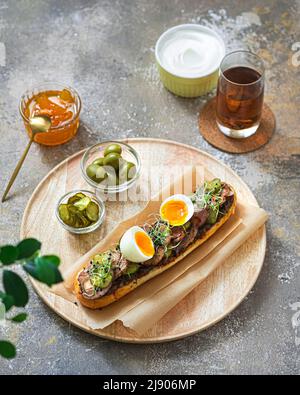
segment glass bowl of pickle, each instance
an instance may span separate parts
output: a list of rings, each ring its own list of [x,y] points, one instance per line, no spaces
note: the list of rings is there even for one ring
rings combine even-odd
[[[56,207],[56,216],[61,225],[67,230],[72,233],[79,234],[84,234],[92,232],[98,228],[103,222],[105,215],[105,206],[103,201],[97,197],[93,192],[85,190],[74,190],[62,196],[59,200]]]
[[[86,150],[81,160],[81,170],[84,178],[89,185],[95,188],[98,196],[98,192],[105,194],[112,193],[119,193],[126,190],[135,184],[140,175],[141,169],[141,160],[136,150],[126,143],[119,141],[106,141],[94,145]]]

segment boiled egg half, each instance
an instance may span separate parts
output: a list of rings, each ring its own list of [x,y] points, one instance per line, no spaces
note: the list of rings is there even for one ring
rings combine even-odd
[[[160,207],[160,215],[163,220],[168,222],[172,226],[180,226],[186,223],[193,216],[194,212],[194,206],[190,198],[182,194],[176,194],[171,196],[163,201]]]
[[[120,250],[124,257],[130,261],[137,263],[144,262],[150,259],[154,256],[155,250],[154,245],[152,240],[149,236],[141,227],[137,226],[133,226],[125,232],[120,241]]]

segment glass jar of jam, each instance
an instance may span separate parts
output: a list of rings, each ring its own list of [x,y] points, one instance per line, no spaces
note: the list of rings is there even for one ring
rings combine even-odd
[[[50,146],[59,145],[65,143],[74,137],[77,132],[79,124],[79,116],[81,108],[81,101],[79,95],[73,88],[57,83],[44,83],[24,93],[21,98],[19,109],[24,122],[27,133],[31,137],[31,129],[29,123],[29,119],[34,116],[43,115],[49,116],[51,120],[51,127],[47,133],[36,134],[33,140],[37,143]]]

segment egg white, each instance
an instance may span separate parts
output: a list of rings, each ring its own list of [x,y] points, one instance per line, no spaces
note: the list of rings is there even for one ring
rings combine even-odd
[[[154,256],[145,255],[141,250],[137,244],[135,238],[135,234],[138,232],[142,232],[146,234],[149,238],[148,234],[140,227],[138,226],[133,226],[126,231],[122,237],[120,241],[120,250],[124,257],[130,261],[135,263],[139,263],[144,262],[152,258]]]
[[[160,215],[162,219],[169,222],[167,218],[164,217],[162,212],[162,208],[167,202],[172,200],[181,201],[187,206],[188,213],[183,223],[180,224],[182,225],[189,221],[192,216],[193,216],[194,212],[194,206],[190,198],[185,195],[181,194],[176,194],[169,197],[163,201],[160,207]],[[172,225],[172,223],[169,224]]]

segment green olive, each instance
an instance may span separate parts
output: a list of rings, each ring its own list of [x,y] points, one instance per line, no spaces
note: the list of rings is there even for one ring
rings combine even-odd
[[[99,166],[98,167],[94,180],[95,181],[98,183],[102,182],[106,177],[107,179],[107,173],[103,167]]]
[[[98,166],[103,166],[104,164],[104,159],[105,158],[101,157],[96,159],[93,161],[93,165],[94,164]]]
[[[109,172],[108,175],[107,179],[106,179],[108,187],[109,186],[113,186],[118,185],[119,181],[118,182],[118,177],[115,172]]]
[[[92,164],[88,166],[86,170],[86,173],[89,178],[95,181],[97,171],[99,167],[99,166],[95,164]]]
[[[117,170],[119,169],[119,160],[121,157],[119,153],[112,152],[112,153],[107,154],[104,159],[104,165],[106,166],[110,166]]]
[[[119,175],[120,179],[124,182],[131,179],[135,176],[136,172],[136,167],[134,163],[125,161],[125,163],[123,163],[121,169],[120,167]]]
[[[89,178],[98,183],[102,182],[107,176],[106,172],[103,167],[100,166],[93,163],[94,164],[89,165],[86,171],[87,174]]]
[[[118,144],[111,144],[107,146],[104,151],[104,155],[105,157],[111,153],[118,153],[120,155],[122,151],[122,149],[120,145]]]
[[[118,176],[117,177],[118,171],[116,170],[111,166],[105,166],[102,168],[104,168],[107,174],[107,176],[105,180],[105,184],[103,185],[110,186],[114,186],[117,184],[117,180]]]

